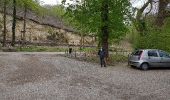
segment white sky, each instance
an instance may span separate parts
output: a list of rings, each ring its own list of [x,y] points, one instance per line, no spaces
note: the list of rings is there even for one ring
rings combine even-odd
[[[48,4],[52,5],[61,4],[61,1],[63,0],[39,0],[43,3],[41,4]]]
[[[40,4],[48,4],[52,5],[61,4],[61,1],[63,0],[39,0],[43,3]],[[131,4],[132,3],[134,7],[139,7],[139,8],[148,0],[131,0]]]
[[[130,0],[130,2],[131,2],[133,7],[137,7],[138,8],[142,7],[146,2],[147,1],[149,0]]]

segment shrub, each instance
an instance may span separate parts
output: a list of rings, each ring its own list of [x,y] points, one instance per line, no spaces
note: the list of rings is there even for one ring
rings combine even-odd
[[[113,54],[111,55],[110,56],[109,61],[112,63],[127,62],[128,61],[128,57],[124,55],[120,54]]]

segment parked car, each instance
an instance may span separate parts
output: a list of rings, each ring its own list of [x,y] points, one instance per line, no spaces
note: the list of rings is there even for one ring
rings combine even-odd
[[[144,70],[146,70],[151,67],[170,67],[170,54],[162,50],[154,49],[144,49],[142,50],[137,50],[132,53],[129,57],[128,59],[128,63],[130,66],[134,66],[138,68],[140,68]]]

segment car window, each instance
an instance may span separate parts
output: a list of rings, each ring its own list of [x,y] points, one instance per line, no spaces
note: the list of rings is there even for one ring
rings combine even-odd
[[[141,55],[143,51],[136,51],[132,53],[132,55],[139,56]]]
[[[148,51],[148,56],[151,57],[158,57],[157,51]]]
[[[159,51],[160,58],[161,57],[170,58],[169,54],[163,51]]]

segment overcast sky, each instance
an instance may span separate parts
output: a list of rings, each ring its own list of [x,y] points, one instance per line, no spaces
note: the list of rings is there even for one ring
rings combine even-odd
[[[60,4],[62,0],[39,0],[44,4],[48,4],[53,5]]]
[[[41,4],[48,4],[52,5],[61,4],[61,1],[63,0],[39,0],[43,3]],[[132,3],[134,7],[140,7],[148,0],[131,0],[131,4]]]

